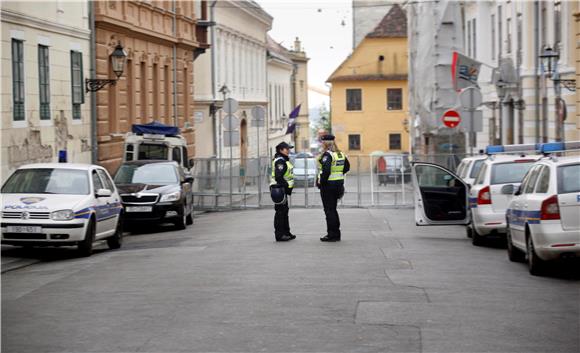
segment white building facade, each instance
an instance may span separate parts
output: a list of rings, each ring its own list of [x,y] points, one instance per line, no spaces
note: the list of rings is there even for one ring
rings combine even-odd
[[[477,148],[483,148],[486,144],[501,143],[505,144],[545,142],[559,140],[580,140],[580,122],[576,121],[575,93],[561,86],[560,94],[566,106],[567,116],[560,129],[557,123],[556,94],[554,90],[554,83],[547,75],[539,57],[546,48],[551,48],[559,53],[558,69],[562,79],[571,79],[575,77],[575,65],[577,60],[575,50],[576,44],[574,36],[575,20],[573,16],[579,9],[579,3],[572,1],[545,1],[536,2],[512,1],[465,2],[464,9],[465,47],[463,53],[489,66],[498,68],[499,72],[494,79],[489,68],[483,67],[480,78],[480,85],[486,105],[484,109],[484,131],[477,134]],[[500,82],[498,87],[497,78],[504,82]]]
[[[196,149],[196,156],[203,158],[215,157],[230,158],[230,150],[234,158],[257,158],[258,152],[262,156],[267,155],[267,126],[259,127],[253,126],[251,110],[256,106],[261,106],[266,112],[268,103],[267,92],[266,36],[272,25],[272,17],[253,1],[231,1],[225,0],[210,4],[208,8],[210,20],[215,22],[210,34],[211,48],[194,62],[195,88]],[[235,113],[239,120],[238,134],[233,134],[234,139],[239,139],[239,145],[232,148],[225,146],[228,132],[224,132],[223,121],[225,114],[222,108],[224,97],[236,99],[239,103],[239,110]]]
[[[2,183],[16,167],[29,163],[58,161],[59,154],[66,153],[68,162],[91,163],[91,137],[90,96],[84,93],[84,78],[89,77],[90,59],[89,1],[55,1],[49,2],[3,1],[1,5],[2,51],[2,76],[1,173],[0,178]]]

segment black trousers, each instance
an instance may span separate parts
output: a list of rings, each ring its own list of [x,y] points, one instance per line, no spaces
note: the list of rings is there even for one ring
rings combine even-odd
[[[282,204],[275,205],[275,215],[274,219],[275,237],[277,241],[281,236],[290,234],[289,217],[289,211],[288,200]]]
[[[327,231],[327,235],[331,238],[336,238],[340,239],[341,235],[340,226],[340,221],[339,216],[337,211],[337,207],[338,199],[342,196],[344,185],[336,183],[338,184],[329,183],[329,184],[322,186],[320,190],[321,192],[321,196],[325,214],[326,215]]]

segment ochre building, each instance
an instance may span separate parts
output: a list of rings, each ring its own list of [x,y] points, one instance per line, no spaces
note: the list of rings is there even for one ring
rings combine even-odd
[[[406,14],[398,5],[394,5],[388,13],[372,32],[368,33],[354,51],[336,70],[327,81],[332,84],[331,93],[331,117],[332,131],[339,147],[349,155],[368,155],[376,151],[395,153],[409,152],[408,113],[408,96],[407,75],[408,71]]]
[[[202,22],[206,14],[206,1],[94,1],[96,48],[96,78],[114,78],[109,57],[117,44],[121,43],[128,55],[125,70],[117,84],[98,91],[96,95],[97,115],[98,162],[106,168],[113,173],[122,161],[123,141],[125,134],[131,130],[131,125],[146,123],[156,120],[166,124],[179,126],[183,136],[188,140],[188,155],[195,155],[193,107],[193,62],[196,56],[202,53],[207,46],[207,30]]]

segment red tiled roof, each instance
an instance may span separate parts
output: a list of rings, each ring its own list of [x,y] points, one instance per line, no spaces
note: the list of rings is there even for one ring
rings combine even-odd
[[[398,4],[394,4],[390,10],[372,32],[368,33],[366,37],[370,38],[399,37],[407,37],[407,17],[405,12]]]

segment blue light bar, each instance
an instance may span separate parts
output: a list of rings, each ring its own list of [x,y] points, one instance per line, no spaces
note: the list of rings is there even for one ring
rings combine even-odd
[[[489,145],[491,146],[487,146],[486,149],[485,153],[487,154],[502,153],[504,152],[504,146],[502,145]]]
[[[570,142],[559,142],[547,143],[541,144],[540,149],[541,153],[545,154],[555,152],[563,151],[580,150],[580,141],[572,141]]]

